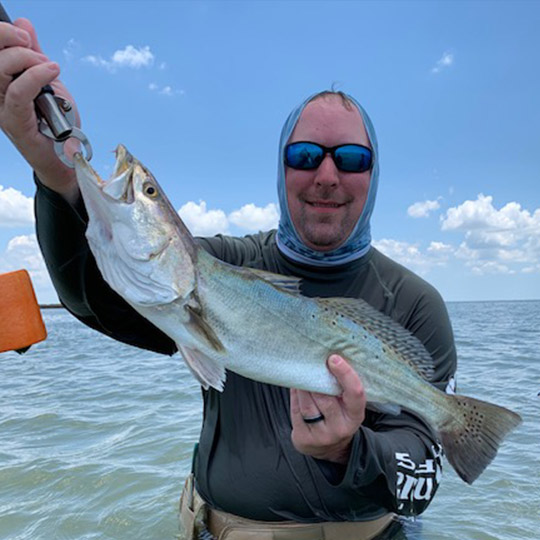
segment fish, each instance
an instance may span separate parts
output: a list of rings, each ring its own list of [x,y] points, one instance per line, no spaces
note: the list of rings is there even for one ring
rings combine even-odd
[[[102,180],[80,152],[74,156],[77,181],[89,216],[86,237],[104,281],[136,311],[173,340],[191,372],[205,389],[223,390],[227,370],[263,383],[339,396],[341,388],[326,366],[327,358],[334,352],[345,358],[362,378],[369,405],[409,410],[423,418],[436,431],[448,461],[465,482],[472,484],[494,458],[502,441],[522,420],[518,414],[503,407],[470,397],[445,393],[430,383],[434,370],[432,358],[421,342],[406,329],[362,300],[346,298],[310,298],[300,295],[300,279],[250,268],[233,266],[214,257],[199,246],[150,171],[122,145],[117,145],[115,169],[108,180]]]

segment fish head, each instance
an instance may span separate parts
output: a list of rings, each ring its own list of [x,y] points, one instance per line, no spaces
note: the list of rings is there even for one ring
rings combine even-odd
[[[123,144],[116,148],[116,162],[113,174],[109,180],[102,180],[81,153],[77,153],[74,158],[77,179],[89,218],[86,235],[97,264],[106,282],[129,303],[135,306],[148,306],[169,303],[188,296],[194,287],[194,267],[197,250],[192,237],[150,171],[127,151]]]

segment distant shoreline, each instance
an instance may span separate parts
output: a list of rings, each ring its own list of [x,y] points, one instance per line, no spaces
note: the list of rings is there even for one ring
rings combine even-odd
[[[39,304],[39,308],[42,309],[55,309],[64,308],[64,306],[60,304]]]

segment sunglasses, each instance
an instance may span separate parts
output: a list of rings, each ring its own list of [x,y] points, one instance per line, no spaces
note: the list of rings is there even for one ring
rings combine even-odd
[[[319,167],[328,152],[330,154],[335,164],[338,169],[345,172],[354,172],[359,173],[367,171],[371,168],[373,157],[371,149],[365,146],[357,144],[345,144],[332,147],[326,147],[312,142],[301,141],[288,144],[285,148],[284,161],[287,166],[299,170],[312,170]]]

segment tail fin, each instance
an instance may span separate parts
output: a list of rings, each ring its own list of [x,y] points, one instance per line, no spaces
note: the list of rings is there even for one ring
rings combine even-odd
[[[451,420],[442,426],[439,432],[442,444],[448,460],[458,474],[465,482],[472,484],[495,457],[500,443],[509,432],[521,423],[521,417],[512,411],[496,405],[468,397],[457,395],[448,395],[448,399],[452,400],[456,411]]]

